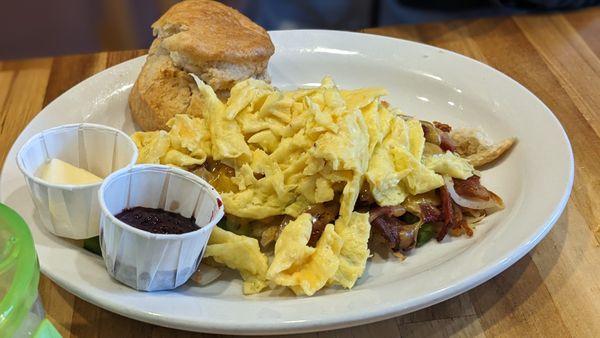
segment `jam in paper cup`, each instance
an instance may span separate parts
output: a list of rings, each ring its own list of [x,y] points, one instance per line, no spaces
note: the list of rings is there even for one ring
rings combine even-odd
[[[100,210],[97,198],[99,188],[102,182],[78,185],[50,183],[36,176],[38,170],[52,159],[58,159],[85,170],[101,178],[108,176],[111,172],[135,164],[138,154],[136,144],[123,132],[107,126],[86,123],[64,125],[46,130],[35,135],[26,142],[17,154],[17,163],[26,180],[31,195],[42,223],[46,229],[57,236],[74,239],[83,239],[97,236]]]
[[[100,232],[100,244],[105,264],[109,274],[118,281],[137,290],[148,291],[169,290],[184,284],[197,269],[214,226],[224,216],[224,209],[217,191],[200,177],[178,168],[161,165],[149,165],[145,164],[123,169],[112,174],[105,179],[99,191],[99,200],[101,207]],[[179,214],[188,218],[194,217],[197,230],[179,234],[152,233],[130,225],[119,220],[115,215],[137,207],[158,209]]]

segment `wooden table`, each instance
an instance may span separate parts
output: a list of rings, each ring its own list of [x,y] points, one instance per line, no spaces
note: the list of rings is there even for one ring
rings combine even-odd
[[[417,312],[381,322],[353,328],[303,336],[308,337],[326,336],[349,337],[445,336],[449,335],[466,336],[600,336],[600,28],[600,8],[594,8],[562,14],[521,16],[370,29],[366,32],[418,41],[455,51],[486,63],[507,74],[529,88],[557,115],[570,137],[575,154],[576,166],[575,185],[567,208],[550,233],[535,249],[506,271],[484,284],[466,293],[442,303]],[[11,144],[26,125],[46,104],[80,81],[106,68],[144,53],[143,50],[0,62],[0,159],[4,160]],[[146,324],[111,313],[75,297],[43,276],[39,288],[48,317],[65,337],[163,337],[195,335],[191,333]]]

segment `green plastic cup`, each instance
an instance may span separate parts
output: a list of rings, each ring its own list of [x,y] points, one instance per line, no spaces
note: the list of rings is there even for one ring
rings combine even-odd
[[[61,336],[47,319],[44,319],[44,311],[38,296],[38,286],[40,273],[39,266],[32,237],[27,225],[23,219],[14,211],[0,202],[0,337],[29,337],[52,338]]]

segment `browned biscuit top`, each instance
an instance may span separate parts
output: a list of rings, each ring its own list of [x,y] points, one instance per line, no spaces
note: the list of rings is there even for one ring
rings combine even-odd
[[[193,63],[199,64],[209,61],[221,61],[235,63],[266,60],[274,53],[274,47],[266,31],[261,27],[237,11],[218,2],[206,0],[187,0],[174,5],[160,18],[152,26],[154,31],[162,41],[162,47],[171,52],[179,53]]]

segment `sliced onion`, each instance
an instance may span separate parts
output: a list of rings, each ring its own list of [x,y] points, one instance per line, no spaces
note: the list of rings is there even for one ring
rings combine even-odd
[[[491,192],[490,193],[490,199],[486,201],[487,200],[479,200],[466,198],[459,195],[455,190],[453,181],[451,177],[444,176],[445,185],[453,201],[457,204],[462,207],[479,210],[484,209],[499,208],[501,209],[505,207],[500,197]]]
[[[191,279],[202,287],[211,283],[219,278],[223,272],[221,269],[204,264],[200,264],[198,271],[192,275]]]

